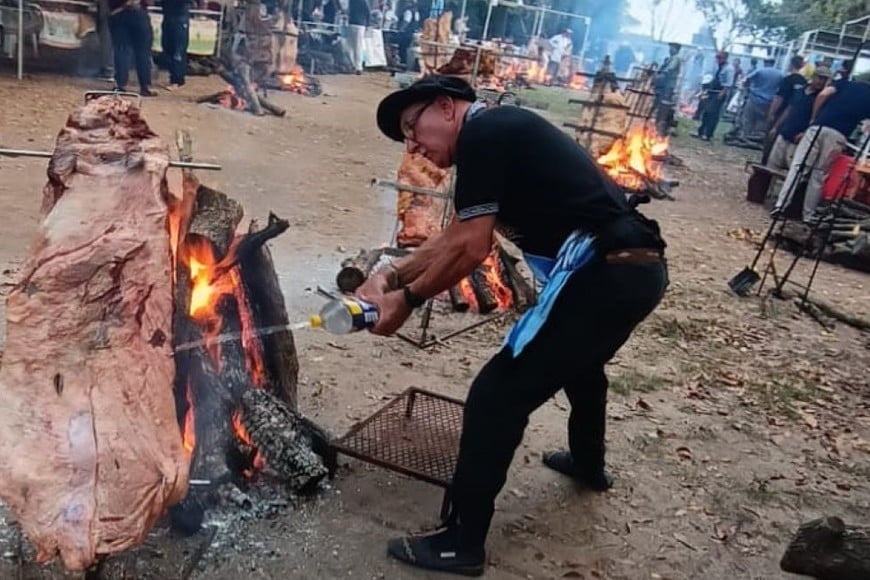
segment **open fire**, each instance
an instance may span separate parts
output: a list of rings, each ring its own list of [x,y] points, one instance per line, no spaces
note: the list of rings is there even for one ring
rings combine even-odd
[[[666,155],[668,151],[668,137],[659,137],[653,128],[645,127],[639,127],[631,130],[625,138],[617,139],[607,151],[598,157],[597,161],[618,184],[627,189],[634,191],[643,191],[649,182],[659,182],[662,178],[660,158]]]

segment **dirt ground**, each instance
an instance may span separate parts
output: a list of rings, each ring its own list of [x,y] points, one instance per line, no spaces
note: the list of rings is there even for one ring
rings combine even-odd
[[[542,451],[564,446],[568,403],[561,393],[534,414],[498,504],[489,543],[489,578],[692,578],[780,578],[779,558],[798,523],[830,513],[853,523],[870,523],[869,337],[839,323],[828,330],[788,302],[757,297],[739,299],[727,291],[726,281],[753,258],[753,242],[766,228],[764,211],[745,202],[744,152],[677,138],[672,149],[687,165],[669,170],[681,182],[674,202],[654,201],[643,211],[660,222],[667,239],[671,284],[663,303],[634,335],[610,366],[608,461],[618,482],[604,495],[585,494],[539,464]],[[373,177],[394,178],[401,149],[378,134],[373,119],[376,102],[394,85],[386,74],[322,78],[325,94],[316,98],[274,93],[272,99],[289,110],[286,119],[254,116],[191,103],[192,98],[221,88],[218,79],[193,78],[183,92],[145,101],[145,117],[157,133],[171,141],[175,129],[190,129],[197,159],[223,164],[223,172],[198,174],[203,181],[238,198],[249,216],[264,218],[271,209],[293,225],[270,245],[293,319],[303,319],[323,302],[312,289],[332,285],[339,261],[360,248],[377,246],[390,239],[394,212],[394,194],[368,186]],[[211,544],[204,533],[181,541],[160,526],[146,545],[105,571],[103,578],[183,578],[205,547],[192,578],[433,578],[437,575],[416,572],[385,558],[387,538],[436,524],[441,490],[344,457],[337,478],[317,497],[228,524],[218,521]],[[300,406],[304,413],[339,435],[383,404],[386,398],[414,385],[463,398],[476,370],[498,347],[507,323],[480,329],[424,352],[395,339],[362,334],[338,337],[312,331],[296,332],[301,371]],[[85,90],[105,87],[86,80],[42,74],[19,82],[0,72],[0,142],[5,147],[52,149],[54,136]],[[46,160],[0,158],[0,211],[4,226],[0,255],[5,290],[14,279],[35,229]],[[813,291],[847,310],[870,317],[870,277],[823,264]],[[66,578],[57,566],[37,568],[25,546],[22,567],[15,526],[8,514],[0,529],[0,578]],[[476,315],[436,316],[435,328],[470,320]]]

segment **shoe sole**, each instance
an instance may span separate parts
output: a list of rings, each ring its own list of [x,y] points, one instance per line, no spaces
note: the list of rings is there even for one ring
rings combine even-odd
[[[485,564],[474,566],[456,566],[448,567],[435,564],[429,564],[422,562],[409,560],[403,552],[395,552],[388,546],[387,554],[394,559],[406,565],[416,568],[471,577],[478,577],[484,574],[485,570]]]

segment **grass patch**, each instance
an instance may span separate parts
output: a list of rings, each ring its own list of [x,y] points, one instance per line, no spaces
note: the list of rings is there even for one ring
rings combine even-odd
[[[708,322],[702,320],[692,319],[679,320],[673,317],[654,316],[651,326],[654,332],[662,337],[688,341],[701,340],[707,333]]]
[[[609,389],[621,395],[626,396],[632,393],[649,393],[660,389],[666,383],[663,378],[652,375],[646,375],[632,370],[627,373],[611,377],[609,381]]]
[[[778,379],[758,385],[751,390],[761,407],[768,411],[780,414],[792,420],[799,420],[800,416],[793,406],[796,402],[809,402],[815,400],[815,388],[812,382],[802,378],[794,377],[778,378]]]

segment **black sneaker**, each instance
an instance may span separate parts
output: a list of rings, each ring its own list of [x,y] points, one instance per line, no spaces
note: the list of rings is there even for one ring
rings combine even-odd
[[[613,477],[605,470],[586,471],[580,468],[575,464],[570,452],[558,451],[543,454],[543,463],[548,467],[556,471],[573,479],[585,487],[598,492],[605,492],[613,486]]]
[[[458,539],[459,531],[457,526],[449,526],[424,535],[412,536],[392,539],[388,543],[388,554],[398,560],[415,567],[466,576],[479,576],[484,573],[486,560],[485,551],[482,547],[475,549],[468,549],[460,548]]]

